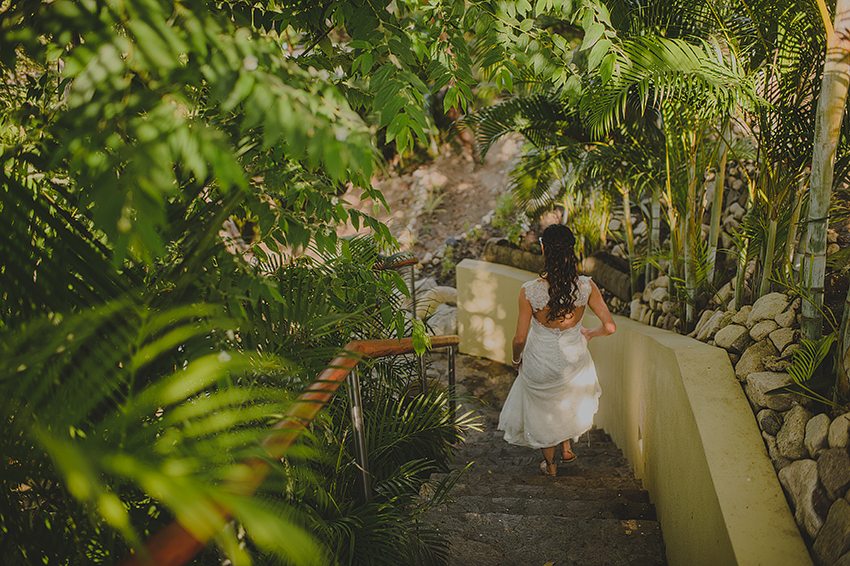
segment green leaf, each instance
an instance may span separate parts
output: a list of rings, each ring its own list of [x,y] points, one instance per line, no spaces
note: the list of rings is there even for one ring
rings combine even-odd
[[[593,70],[598,67],[612,45],[612,42],[608,39],[602,39],[593,46],[588,57],[588,69]]]

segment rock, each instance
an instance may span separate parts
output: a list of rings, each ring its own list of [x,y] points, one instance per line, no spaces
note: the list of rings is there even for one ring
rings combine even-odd
[[[434,256],[431,252],[427,252],[423,257],[421,261],[422,265],[426,265],[430,264]]]
[[[713,338],[718,330],[724,326],[723,322],[725,321],[727,326],[732,317],[733,316],[723,311],[718,310],[710,317],[701,330],[696,336],[696,339],[704,342]]]
[[[816,459],[820,452],[829,448],[828,439],[829,426],[831,421],[828,415],[821,413],[810,419],[806,426],[805,433],[805,446],[811,458]]]
[[[833,255],[841,250],[840,246],[836,243],[834,243],[829,245],[826,250],[827,256]]]
[[[769,457],[774,468],[777,473],[786,466],[790,465],[794,461],[781,455],[777,449],[775,437],[770,435],[766,432],[763,432],[762,435],[767,447]]]
[[[740,309],[732,319],[732,323],[737,324],[742,326],[746,326],[749,315],[752,309],[752,305],[745,305]]]
[[[825,490],[828,497],[832,500],[842,497],[850,486],[850,455],[845,448],[831,448],[823,451],[818,460],[818,473],[821,483]]]
[[[658,310],[658,305],[663,302],[669,299],[669,294],[667,289],[662,287],[654,289],[651,293],[649,302],[650,306],[653,310]]]
[[[694,329],[688,336],[695,337],[701,332],[703,328],[707,323],[710,318],[715,314],[715,311],[710,309],[706,309],[701,315]]]
[[[837,562],[835,562],[834,566],[850,566],[850,552],[848,552],[841,556]]]
[[[750,335],[753,340],[757,342],[764,339],[772,332],[778,328],[778,324],[772,319],[763,320],[755,324],[750,330]]]
[[[640,320],[641,307],[643,306],[640,299],[633,299],[630,304],[630,314],[629,318],[635,320]]]
[[[664,301],[661,305],[661,312],[666,315],[670,314],[674,314],[679,304],[675,301]]]
[[[800,405],[795,405],[792,409],[785,414],[782,427],[776,436],[777,447],[781,455],[793,459],[800,459],[805,458],[809,455],[805,445],[805,431],[808,421],[812,418],[812,414],[806,409]]]
[[[448,303],[451,305],[457,305],[457,289],[452,287],[444,286],[438,286],[427,290],[417,298],[417,305],[416,314],[418,318],[425,318],[433,313],[439,304]]]
[[[815,461],[807,459],[796,461],[785,467],[778,474],[779,480],[791,500],[795,518],[798,525],[813,541],[816,537],[823,525],[823,519],[816,509],[821,500],[825,499],[825,493],[818,482],[817,465]]]
[[[787,359],[784,359],[778,356],[766,356],[763,360],[765,370],[775,372],[787,372],[787,371],[791,364],[791,361]]]
[[[643,306],[642,313],[641,317],[640,322],[647,325],[651,325],[653,312],[648,306]]]
[[[718,347],[722,347],[728,351],[732,351],[735,353],[739,353],[743,352],[743,348],[739,349],[742,341],[749,342],[749,333],[746,327],[735,324],[729,324],[716,332],[714,339]]]
[[[768,391],[794,383],[793,378],[786,373],[772,372],[754,372],[746,376],[745,392],[750,400],[756,407],[770,409],[777,411],[789,411],[795,403],[800,404],[802,399],[797,393],[784,393],[767,395]]]
[[[447,238],[446,237],[445,244],[447,247],[454,247],[458,245],[459,241],[456,237],[451,237],[451,236]]]
[[[787,359],[793,359],[794,353],[802,347],[799,343],[790,343],[782,352],[780,357]]]
[[[770,339],[779,352],[784,352],[785,348],[795,340],[797,336],[797,331],[787,327],[780,327],[769,334]]]
[[[838,242],[838,232],[833,229],[828,229],[827,234],[827,243],[829,244],[833,244]]]
[[[850,550],[850,503],[843,499],[838,499],[831,505],[826,519],[814,543],[812,550],[817,563],[822,566],[831,566],[837,563],[839,558]]]
[[[669,281],[670,283],[669,277],[665,275],[661,275],[652,282],[653,286],[656,288],[663,288],[667,289],[669,286]]]
[[[736,202],[733,202],[728,209],[729,211],[736,219],[741,220],[745,213],[745,209],[740,205]]]
[[[795,324],[796,320],[796,314],[793,309],[789,309],[777,315],[774,319],[780,327],[786,328],[790,328]]]
[[[734,295],[734,289],[731,281],[722,286],[721,289],[717,292],[716,296],[720,303],[726,304]]]
[[[436,308],[431,316],[427,320],[427,324],[430,329],[429,334],[434,336],[447,335],[452,335],[457,334],[457,307],[451,306],[445,303],[440,303]]]
[[[774,356],[778,354],[770,339],[755,343],[745,350],[735,368],[736,375],[739,380],[744,380],[748,374],[755,372],[759,372],[764,370],[764,358],[767,356]]]
[[[769,293],[756,301],[753,305],[747,320],[747,327],[751,328],[757,323],[763,320],[772,319],[779,314],[783,312],[789,303],[788,297],[782,293]]]
[[[609,232],[616,232],[620,230],[621,228],[621,222],[619,219],[613,218],[609,221],[608,228]]]
[[[775,437],[781,427],[782,421],[782,416],[772,409],[761,409],[757,415],[757,421],[761,430],[771,436]]]
[[[835,448],[846,448],[850,442],[850,416],[846,413],[834,419],[830,426],[828,437],[830,447]]]
[[[730,363],[734,366],[738,362],[740,358],[740,354],[736,354],[731,352],[728,352],[728,356],[730,360]]]

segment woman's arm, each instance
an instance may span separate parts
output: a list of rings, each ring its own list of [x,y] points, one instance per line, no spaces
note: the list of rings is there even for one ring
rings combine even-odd
[[[517,370],[521,362],[522,353],[526,343],[530,322],[532,315],[532,308],[523,288],[520,293],[518,301],[519,310],[516,329],[512,344],[512,366]]]
[[[590,296],[587,303],[593,312],[600,320],[602,324],[596,328],[588,329],[582,327],[581,331],[588,340],[595,337],[601,337],[613,334],[616,330],[616,325],[603,298],[596,284],[591,279],[590,283],[592,288]]]

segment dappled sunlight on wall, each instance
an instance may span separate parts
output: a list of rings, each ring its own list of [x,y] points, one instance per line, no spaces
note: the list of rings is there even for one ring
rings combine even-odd
[[[507,266],[465,259],[457,266],[458,308],[458,332],[461,337],[460,352],[488,358],[509,365],[512,354],[511,343],[518,313],[518,298],[522,284],[535,277],[533,273]],[[486,265],[486,269],[480,269],[481,265]]]

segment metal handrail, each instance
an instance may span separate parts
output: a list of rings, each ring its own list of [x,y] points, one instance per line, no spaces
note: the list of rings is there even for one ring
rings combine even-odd
[[[345,346],[344,353],[336,358],[296,400],[281,420],[272,427],[273,431],[263,440],[262,445],[266,450],[268,458],[252,457],[239,462],[225,481],[225,486],[234,493],[250,495],[256,492],[270,471],[270,461],[281,459],[325,404],[331,400],[335,392],[360,361],[392,355],[408,354],[414,351],[412,337],[399,340],[394,339],[353,341]],[[182,566],[196,555],[206,544],[208,540],[200,540],[176,519],[145,542],[146,553],[129,555],[119,566]],[[361,436],[355,447],[357,451],[364,450],[363,454],[356,455],[364,478],[363,487],[366,498],[370,497],[368,474],[365,458],[365,439],[358,402],[357,412],[352,405],[352,414],[357,413],[357,418],[354,424],[355,429]],[[432,349],[449,348],[450,359],[449,380],[450,387],[454,386],[454,348],[460,343],[457,335],[430,337]],[[221,509],[223,519],[227,521],[234,518],[229,510]],[[355,385],[357,395],[359,401],[359,387]]]

